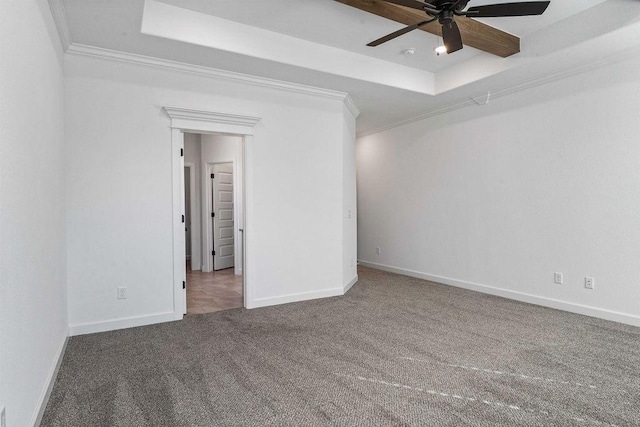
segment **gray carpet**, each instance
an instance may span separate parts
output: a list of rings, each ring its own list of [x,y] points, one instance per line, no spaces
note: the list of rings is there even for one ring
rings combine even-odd
[[[240,309],[188,317],[183,321],[71,338],[42,423],[46,426],[367,426],[372,425],[505,426],[623,426],[640,425],[640,329],[369,269],[360,268],[360,281],[346,296],[253,310]]]

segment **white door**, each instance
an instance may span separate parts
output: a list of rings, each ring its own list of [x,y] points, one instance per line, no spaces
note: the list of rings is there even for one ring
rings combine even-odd
[[[213,224],[212,228],[213,232],[213,261],[214,270],[219,270],[234,267],[234,225],[233,164],[231,163],[213,164],[212,185],[212,218]]]

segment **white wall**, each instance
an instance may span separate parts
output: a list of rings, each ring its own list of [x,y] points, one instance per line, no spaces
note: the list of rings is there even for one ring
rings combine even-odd
[[[357,144],[359,229],[359,258],[369,265],[378,265],[443,282],[578,312],[640,325],[640,144],[637,139],[640,134],[640,60],[635,58],[496,100],[487,105],[459,110],[360,139]],[[595,276],[595,291],[584,288],[584,276]],[[564,272],[564,285],[553,284],[553,272]],[[381,247],[382,253],[376,256],[375,247]]]
[[[343,102],[338,100],[130,64],[69,55],[65,60],[66,125],[68,166],[68,189],[69,319],[73,334],[173,319],[171,138],[170,121],[161,110],[164,105],[262,117],[253,137],[251,174],[245,186],[252,189],[253,198],[245,227],[246,233],[252,233],[252,246],[248,247],[246,279],[252,283],[254,291],[249,307],[341,294],[343,290],[342,244],[343,240]],[[128,299],[116,300],[116,286],[128,287]]]
[[[343,112],[343,207],[342,211],[343,223],[343,284],[347,291],[357,280],[357,228],[356,224],[357,212],[356,189],[356,166],[355,145],[356,123],[355,118],[345,105]]]
[[[202,263],[201,224],[201,205],[200,201],[201,197],[201,135],[198,134],[184,133],[184,162],[193,163],[195,177],[194,194],[194,208],[191,212],[191,235],[192,243],[191,266],[192,270],[201,270]]]
[[[27,426],[35,424],[67,335],[65,219],[65,202],[63,136],[63,78],[61,49],[47,3],[43,1],[17,0],[1,0],[0,5],[0,287],[0,407],[6,407],[7,426]]]
[[[212,226],[210,214],[212,205],[211,196],[211,181],[209,177],[213,163],[224,163],[233,162],[236,170],[234,178],[234,215],[236,219],[234,225],[235,244],[234,269],[235,274],[242,275],[242,237],[239,230],[242,226],[240,218],[243,218],[243,153],[242,149],[243,137],[231,135],[216,135],[206,134],[202,136],[201,151],[201,170],[205,171],[201,177],[202,193],[201,200],[205,201],[202,207],[202,217],[204,221],[202,225],[204,231],[202,253],[207,254],[203,261],[203,271],[213,271],[213,257],[209,255],[213,249],[212,233]]]

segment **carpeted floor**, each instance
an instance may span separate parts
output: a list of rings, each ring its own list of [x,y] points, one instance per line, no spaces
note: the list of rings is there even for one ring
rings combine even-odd
[[[391,425],[450,426],[640,426],[640,329],[369,269],[360,268],[360,282],[345,296],[253,310],[238,309],[188,317],[182,321],[71,338],[42,425],[47,426],[368,426]]]

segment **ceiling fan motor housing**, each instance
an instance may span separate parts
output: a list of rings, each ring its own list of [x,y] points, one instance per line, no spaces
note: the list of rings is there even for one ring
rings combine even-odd
[[[449,10],[443,10],[438,16],[438,22],[443,25],[447,24],[454,20],[454,15],[453,11]]]
[[[467,6],[468,0],[453,1],[451,0],[434,0],[425,3],[435,9],[443,11],[453,11],[460,12]]]

